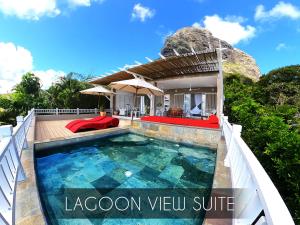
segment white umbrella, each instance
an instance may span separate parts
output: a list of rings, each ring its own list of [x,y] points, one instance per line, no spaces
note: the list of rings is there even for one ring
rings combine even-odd
[[[114,94],[114,93],[106,88],[105,88],[102,86],[98,86],[91,88],[80,91],[80,93],[84,94],[97,95],[107,95]]]
[[[163,95],[163,91],[160,89],[142,79],[138,78],[133,79],[125,80],[113,82],[110,85],[110,87],[115,89],[133,93],[135,93],[134,106],[135,108],[136,106],[136,102],[137,94],[144,94],[149,95],[149,94],[157,96],[159,96]],[[132,120],[133,118],[133,112],[132,114]]]
[[[110,87],[111,87],[115,89],[133,93],[138,94],[147,94],[145,95],[151,94],[156,96],[160,96],[163,95],[163,91],[160,89],[142,79],[138,78],[133,79],[125,80],[110,83]]]
[[[91,88],[80,91],[80,93],[85,94],[91,95],[95,95],[99,96],[98,103],[98,108],[99,106],[100,96],[104,96],[106,97],[112,94],[113,94],[115,93],[111,91],[106,88],[105,88],[102,86],[97,86],[92,88]]]

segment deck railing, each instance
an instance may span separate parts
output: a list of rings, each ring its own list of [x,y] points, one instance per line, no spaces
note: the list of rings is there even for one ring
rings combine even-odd
[[[227,155],[225,159],[225,165],[230,168],[232,184],[232,188],[241,188],[245,190],[243,193],[242,199],[234,217],[242,219],[234,219],[234,224],[264,224],[260,222],[265,222],[269,225],[293,225],[294,223],[292,218],[285,204],[278,191],[272,182],[270,178],[251,150],[240,136],[242,128],[240,125],[232,125],[228,122],[228,118],[222,115],[221,119],[222,133],[225,139],[227,150]]]
[[[92,109],[78,109],[80,108],[72,109],[61,109],[55,108],[57,109],[35,109],[35,114],[38,115],[55,115],[72,114],[78,114],[76,115],[83,114],[97,114],[99,113],[99,109],[96,108]]]
[[[34,110],[30,110],[25,118],[21,116],[17,116],[17,126],[13,127],[10,125],[0,126],[0,224],[9,224],[7,225],[15,224],[15,206],[16,186],[17,182],[25,179],[25,174],[20,160],[22,152],[22,149],[28,147],[26,136],[30,126],[30,124],[34,115]]]

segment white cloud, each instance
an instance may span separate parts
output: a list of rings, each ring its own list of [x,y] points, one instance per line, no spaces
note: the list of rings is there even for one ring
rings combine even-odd
[[[66,75],[66,73],[62,71],[58,71],[51,69],[44,71],[33,71],[34,74],[39,78],[40,78],[40,82],[42,87],[42,89],[48,89],[52,84],[53,83],[58,80],[59,77],[62,77]]]
[[[105,1],[106,0],[68,0],[68,3],[71,8],[83,6],[83,7],[87,7],[91,6],[92,2],[96,2],[101,3]]]
[[[0,42],[0,93],[5,93],[10,92],[14,85],[20,81],[23,74],[33,69],[33,59],[30,51],[20,46],[16,46],[12,43],[6,43]]]
[[[274,20],[279,19],[284,17],[296,20],[296,19],[300,19],[300,10],[295,6],[290,3],[285,3],[287,2],[280,1],[280,2],[276,4],[273,8],[268,11],[266,11],[264,5],[259,5],[256,7],[255,16],[255,20],[260,21]]]
[[[4,0],[0,0],[0,10],[3,14],[11,16],[16,16],[21,19],[35,20],[39,20],[42,16],[49,16],[51,17],[56,16],[60,14],[60,10],[58,9],[56,4],[56,0]]]
[[[6,43],[0,42],[0,93],[8,93],[12,90],[15,85],[21,81],[22,75],[28,72],[32,71],[36,76],[40,78],[42,87],[43,89],[47,89],[57,78],[65,75],[64,71],[56,71],[51,69],[44,71],[34,71],[33,60],[32,55],[30,51],[20,46],[16,46],[15,44],[11,43]]]
[[[205,16],[203,23],[203,27],[200,23],[197,22],[193,24],[194,27],[203,28],[207,29],[216,37],[229,43],[233,45],[240,43],[242,41],[246,41],[254,37],[255,36],[256,28],[250,25],[244,26],[241,23],[241,18],[243,17],[228,17],[224,18],[224,19],[217,15],[212,15],[214,16]],[[245,20],[244,18],[243,21]]]
[[[46,16],[50,17],[54,17],[62,14],[62,11],[67,11],[67,8],[90,7],[92,3],[101,3],[106,0],[66,0],[62,1],[56,0],[0,0],[0,10],[4,15],[11,16],[15,16],[21,19],[32,20],[38,20],[42,17]],[[60,3],[60,7],[58,7],[58,3]]]
[[[143,22],[148,18],[152,18],[154,16],[155,12],[154,10],[147,7],[142,6],[139,2],[138,4],[135,4],[133,8],[133,11],[131,15],[132,19],[138,19],[142,22]]]
[[[276,48],[276,51],[280,51],[286,49],[287,49],[287,47],[285,43],[280,43],[276,46],[275,50]]]

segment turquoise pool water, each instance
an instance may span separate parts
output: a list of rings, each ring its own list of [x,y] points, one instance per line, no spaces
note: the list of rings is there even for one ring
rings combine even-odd
[[[93,224],[147,224],[151,225],[168,224],[202,224],[202,218],[194,220],[192,219],[60,219],[56,217],[55,206],[57,202],[54,191],[61,190],[65,188],[88,188],[92,189],[101,188],[200,188],[210,188],[212,184],[215,165],[216,152],[208,148],[191,146],[151,138],[130,133],[124,135],[108,137],[90,142],[47,150],[37,153],[35,157],[35,163],[40,196],[47,219],[50,224],[82,224],[86,225]]]

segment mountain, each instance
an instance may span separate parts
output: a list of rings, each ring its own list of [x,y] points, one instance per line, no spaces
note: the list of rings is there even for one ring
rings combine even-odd
[[[180,54],[188,53],[191,52],[191,47],[196,51],[201,51],[209,49],[213,49],[218,48],[221,42],[222,48],[226,48],[223,52],[223,59],[225,60],[223,63],[223,69],[225,76],[229,74],[241,74],[255,81],[257,81],[261,75],[259,67],[258,67],[254,58],[242,51],[232,46],[228,43],[213,36],[211,32],[206,29],[202,28],[190,27],[186,27],[179,30],[175,33],[167,38],[162,49],[160,53],[166,57],[170,56],[175,55],[174,50],[175,50]]]

